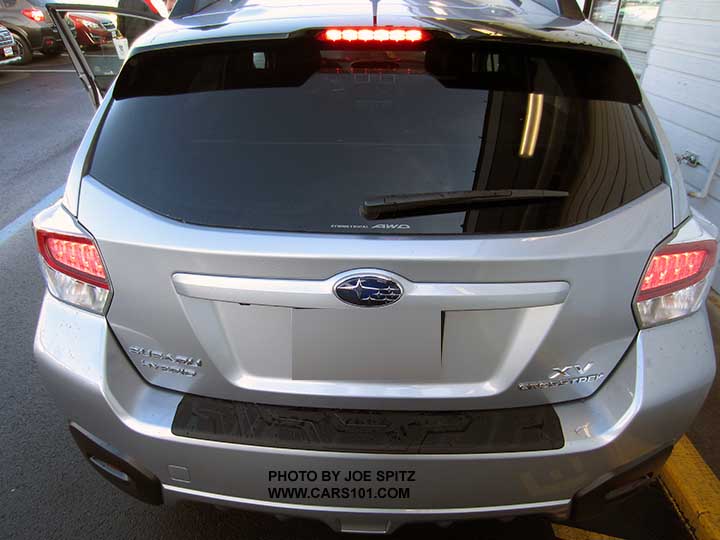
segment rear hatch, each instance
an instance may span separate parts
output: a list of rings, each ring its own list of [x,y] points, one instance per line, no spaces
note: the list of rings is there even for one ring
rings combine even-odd
[[[97,239],[112,283],[113,299],[106,317],[120,343],[144,378],[159,386],[205,396],[253,402],[380,409],[476,409],[524,406],[582,398],[599,388],[638,333],[630,303],[652,249],[672,231],[670,194],[636,82],[624,60],[610,53],[523,44],[461,43],[439,36],[412,43],[325,41],[312,32],[291,39],[200,45],[140,53],[127,62],[115,86],[81,190],[79,220]],[[429,197],[466,191],[493,192],[496,200],[472,206],[408,211],[371,218],[363,206],[393,195]],[[557,196],[513,199],[514,190],[541,190]]]

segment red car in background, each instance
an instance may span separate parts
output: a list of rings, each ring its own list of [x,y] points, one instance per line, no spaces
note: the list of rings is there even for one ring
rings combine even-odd
[[[66,21],[73,25],[76,30],[77,34],[76,40],[81,47],[86,49],[97,48],[106,43],[112,43],[113,37],[117,37],[118,31],[115,21],[108,16],[98,13],[90,13],[70,12],[65,17]]]

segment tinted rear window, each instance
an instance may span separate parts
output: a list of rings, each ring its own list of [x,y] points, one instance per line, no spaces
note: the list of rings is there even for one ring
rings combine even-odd
[[[622,60],[605,54],[550,49],[431,42],[419,48],[363,49],[346,50],[302,39],[270,43],[192,47],[145,53],[130,60],[121,73],[95,149],[90,174],[121,195],[164,216],[193,224],[249,229],[330,233],[459,234],[541,231],[570,226],[598,217],[644,194],[662,182],[661,167],[634,76]],[[568,191],[567,198],[470,209],[446,214],[367,221],[359,211],[364,201],[386,195],[500,189],[540,189]]]

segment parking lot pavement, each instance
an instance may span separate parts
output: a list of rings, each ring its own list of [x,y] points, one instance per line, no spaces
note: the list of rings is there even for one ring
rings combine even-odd
[[[8,66],[0,67],[0,199],[0,230],[37,202],[63,184],[73,156],[92,114],[93,109],[67,57],[47,59],[37,54],[36,61],[27,66],[14,67]]]
[[[95,473],[76,450],[62,417],[41,384],[32,356],[32,340],[43,289],[28,221],[17,220],[61,185],[76,147],[93,111],[75,75],[62,71],[0,71],[0,155],[0,306],[0,375],[0,432],[2,467],[0,474],[0,538],[153,538],[179,540],[188,538],[291,539],[318,539],[341,538],[321,523],[294,519],[281,522],[271,516],[186,504],[170,507],[150,507],[122,494]],[[598,519],[578,525],[624,540],[681,540],[689,538],[681,521],[657,484]],[[551,523],[541,518],[525,518],[506,523],[493,521],[458,523],[445,530],[433,525],[417,525],[401,528],[393,538],[410,539],[434,538],[492,540],[539,540],[556,538]],[[28,69],[70,69],[66,58],[49,62],[39,58]],[[716,429],[709,430],[708,418],[700,417],[698,429],[707,431],[706,447],[712,452]],[[3,236],[2,231],[14,222],[17,232]],[[714,395],[709,402],[709,415],[714,414]],[[702,448],[701,440],[693,435],[695,442]]]

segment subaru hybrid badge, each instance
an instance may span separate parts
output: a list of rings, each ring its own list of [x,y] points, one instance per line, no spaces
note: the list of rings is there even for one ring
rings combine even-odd
[[[394,303],[399,300],[402,294],[402,289],[400,285],[391,279],[378,276],[366,275],[361,275],[348,278],[336,284],[334,289],[337,297],[342,301],[346,303],[362,307],[378,307],[388,305]]]

